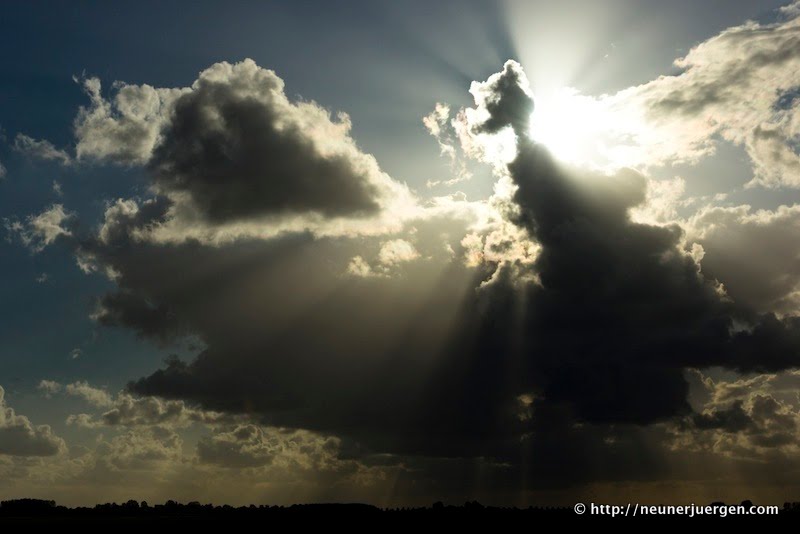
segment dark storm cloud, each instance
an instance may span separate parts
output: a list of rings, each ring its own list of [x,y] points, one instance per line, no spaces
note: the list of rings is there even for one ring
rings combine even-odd
[[[713,429],[721,429],[730,432],[736,432],[745,430],[751,427],[752,420],[743,407],[743,401],[737,400],[727,408],[715,410],[709,413],[696,414],[692,417],[692,421],[696,428],[704,430]]]
[[[106,326],[124,326],[134,328],[142,337],[149,338],[164,343],[181,331],[179,319],[162,304],[154,305],[143,298],[129,291],[121,291],[103,296],[98,303],[94,316],[99,324]]]
[[[100,317],[162,340],[188,331],[202,339],[206,348],[193,362],[171,361],[163,368],[130,384],[131,392],[196,402],[208,409],[251,414],[268,424],[337,435],[363,454],[381,452],[422,457],[489,458],[498,463],[519,466],[540,485],[660,476],[664,470],[659,443],[640,426],[691,414],[684,369],[720,366],[742,371],[775,370],[797,366],[800,340],[795,320],[759,314],[725,299],[718,284],[704,276],[695,260],[681,248],[682,229],[633,223],[627,211],[645,199],[645,178],[630,169],[608,176],[564,168],[526,136],[533,104],[520,67],[512,62],[473,92],[487,119],[473,130],[484,135],[511,128],[517,136],[517,156],[506,169],[517,188],[511,218],[543,247],[532,267],[486,264],[475,270],[439,260],[405,263],[401,277],[344,278],[342,272],[364,243],[299,235],[210,246],[190,240],[177,245],[130,238],[166,211],[143,217],[131,206],[118,205],[98,238],[82,245],[83,255],[115,274],[120,293],[104,298]],[[248,143],[245,132],[265,143],[299,143],[300,132],[271,130],[269,107],[229,95],[228,87],[211,87],[176,105],[176,125],[153,160],[157,186],[170,193],[187,192],[213,219],[284,209],[328,211],[316,190],[282,183],[280,172],[249,188],[268,163],[254,155],[225,159]],[[232,435],[203,443],[206,462],[266,462],[269,455],[233,455],[249,437]],[[423,258],[430,255],[424,236],[441,231],[421,224],[415,245]],[[699,425],[722,426],[728,415],[697,416]],[[304,172],[319,170],[313,160],[296,163]],[[336,210],[357,210],[350,194]],[[251,132],[251,117],[260,117],[260,126]]]
[[[165,368],[131,386],[136,393],[148,391],[166,397],[189,399],[220,410],[253,413],[276,425],[335,431],[350,427],[354,435],[371,443],[384,442],[392,449],[398,425],[414,430],[408,422],[417,412],[420,373],[429,373],[437,366],[437,354],[447,340],[464,293],[471,291],[471,271],[457,263],[440,263],[446,254],[439,234],[453,224],[453,235],[464,235],[463,223],[422,224],[413,241],[425,257],[440,255],[436,261],[403,262],[403,276],[364,278],[345,277],[345,268],[356,253],[365,254],[363,243],[353,240],[315,239],[305,233],[268,240],[243,240],[216,248],[191,241],[178,245],[132,239],[136,229],[149,224],[132,205],[118,204],[108,209],[105,225],[97,238],[82,243],[79,254],[91,265],[113,272],[119,291],[102,298],[96,317],[105,324],[124,325],[161,342],[186,332],[196,333],[207,349],[191,364],[174,360]],[[386,244],[375,243],[373,257],[380,258]],[[151,217],[159,220],[158,210],[152,209]]]
[[[530,110],[531,104],[519,105],[517,111],[506,109],[500,115],[517,134],[517,156],[507,169],[517,188],[514,199],[519,208],[515,220],[543,247],[533,267],[541,282],[524,297],[525,316],[520,327],[521,335],[519,350],[528,382],[518,384],[539,392],[547,402],[564,402],[574,407],[579,418],[595,422],[649,423],[689,411],[683,368],[717,365],[744,371],[778,370],[799,365],[800,332],[795,319],[779,320],[772,314],[760,315],[737,306],[721,296],[717,283],[704,277],[694,259],[680,248],[681,229],[677,226],[664,227],[633,223],[627,211],[644,200],[646,179],[630,169],[608,176],[562,167],[543,147],[532,142],[516,120]],[[517,102],[521,91],[513,86],[523,77],[517,64],[508,63],[500,78],[491,79],[491,91],[508,91],[486,101],[491,102]],[[502,324],[513,324],[513,318],[496,315],[494,320]],[[491,116],[492,131],[501,127]],[[747,325],[734,333],[737,323]]]
[[[521,69],[515,67],[516,63],[509,61],[504,66],[503,71],[490,77],[485,84],[481,85],[477,95],[478,103],[483,105],[489,117],[476,128],[478,132],[495,133],[509,126],[513,129],[517,135],[525,136],[530,125],[529,119],[534,107],[534,102],[528,84],[527,79]]]
[[[371,173],[377,172],[362,155],[352,151],[329,151],[313,133],[315,129],[331,129],[326,135],[346,137],[346,118],[335,124],[314,104],[290,104],[283,93],[283,81],[270,71],[261,69],[250,60],[210,73],[206,70],[190,91],[176,98],[170,121],[149,163],[159,190],[166,194],[186,193],[204,216],[213,221],[221,222],[275,214],[315,212],[326,216],[367,215],[377,212],[381,193]]]

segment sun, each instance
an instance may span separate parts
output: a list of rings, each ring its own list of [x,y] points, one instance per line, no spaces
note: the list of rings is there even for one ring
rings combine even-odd
[[[597,168],[619,167],[625,164],[616,155],[613,144],[614,132],[614,115],[603,100],[581,94],[576,89],[566,87],[540,95],[535,95],[535,109],[531,117],[530,135],[533,140],[545,146],[557,159],[575,165]]]

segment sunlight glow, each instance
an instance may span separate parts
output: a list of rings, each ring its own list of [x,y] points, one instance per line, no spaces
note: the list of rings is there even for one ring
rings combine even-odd
[[[584,95],[574,88],[565,87],[545,94],[537,94],[535,100],[535,110],[531,117],[531,138],[547,147],[556,158],[574,165],[601,170],[611,170],[634,164],[636,160],[632,151],[638,145],[635,141],[639,136],[634,133],[641,128],[640,124],[634,125],[629,114],[614,106],[610,99],[602,97],[598,98]]]
[[[546,146],[556,158],[569,163],[580,165],[596,164],[601,162],[597,161],[600,150],[600,140],[607,120],[600,104],[594,99],[579,94],[577,90],[570,88],[564,88],[543,96],[537,95],[535,110],[531,118],[531,137],[536,141]]]

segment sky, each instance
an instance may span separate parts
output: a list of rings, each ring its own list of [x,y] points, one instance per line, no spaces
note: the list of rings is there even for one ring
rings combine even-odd
[[[800,494],[800,3],[785,1],[511,1],[193,2],[6,2],[0,22],[0,280],[0,498],[38,497],[73,506],[127,500],[273,504],[356,501],[393,507],[472,500],[499,505],[570,505],[576,501],[696,504],[747,499],[780,504]]]

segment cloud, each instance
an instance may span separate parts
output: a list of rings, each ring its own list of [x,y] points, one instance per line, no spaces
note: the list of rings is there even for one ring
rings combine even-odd
[[[400,263],[412,261],[420,257],[419,253],[410,242],[403,239],[394,239],[383,243],[378,254],[378,259],[384,266],[392,266]]]
[[[346,274],[351,276],[364,278],[375,277],[383,277],[390,276],[397,273],[398,268],[401,264],[411,262],[420,258],[420,255],[412,243],[404,239],[397,239],[389,240],[382,243],[378,251],[374,266],[369,263],[360,255],[354,256],[347,265]]]
[[[249,61],[211,65],[190,87],[171,89],[116,83],[104,98],[98,79],[81,80],[91,102],[75,118],[76,160],[143,166],[151,181],[143,196],[110,201],[95,232],[81,235],[60,203],[26,220],[5,223],[26,245],[38,250],[62,237],[70,237],[83,270],[105,273],[114,289],[97,299],[93,317],[101,326],[125,327],[163,347],[190,335],[204,347],[189,362],[173,358],[115,395],[84,382],[39,384],[46,397],[64,393],[87,400],[89,407],[67,419],[75,427],[103,430],[95,449],[75,454],[57,476],[61,489],[81,477],[136,488],[218,492],[283,483],[301,486],[308,475],[329,488],[384,477],[387,492],[417,487],[415,494],[461,495],[475,484],[475,471],[495,496],[588,483],[709,477],[722,467],[754,465],[796,465],[797,408],[792,387],[798,362],[797,265],[791,253],[796,224],[793,206],[766,211],[708,206],[686,221],[679,216],[689,204],[684,178],[656,181],[623,164],[639,168],[698,159],[712,152],[719,136],[747,150],[761,185],[793,185],[797,171],[797,23],[792,19],[772,24],[746,23],[699,45],[678,62],[680,73],[598,98],[571,93],[578,112],[564,119],[567,133],[596,129],[580,122],[602,118],[607,173],[561,164],[536,142],[533,97],[521,67],[511,60],[487,80],[471,84],[474,106],[455,111],[441,102],[423,121],[455,175],[442,186],[469,176],[467,157],[490,164],[497,180],[491,199],[472,203],[459,193],[423,203],[355,144],[347,115],[334,115],[314,102],[290,99],[279,76]],[[674,457],[703,466],[701,474],[670,471]],[[53,146],[26,137],[30,152],[59,151]],[[22,466],[2,458],[0,479]],[[28,434],[41,432],[11,412]],[[686,369],[704,369],[699,379]]]
[[[50,142],[46,140],[37,140],[19,132],[15,138],[13,147],[17,151],[31,157],[45,160],[56,161],[63,165],[70,165],[72,161],[71,157],[66,151],[58,149]]]
[[[520,136],[527,136],[530,117],[534,109],[532,95],[527,78],[517,62],[510,60],[505,63],[502,72],[493,74],[484,82],[473,81],[469,90],[473,97],[476,106],[460,110],[452,124],[456,131],[462,150],[466,156],[491,164],[501,173],[506,164],[515,157],[515,137]]]
[[[179,461],[181,457],[183,441],[179,435],[171,430],[160,427],[133,430],[129,431],[100,444],[95,453],[97,457],[96,461],[106,468],[115,471],[138,470],[155,470],[163,466],[169,466]]]
[[[174,335],[181,332],[182,328],[179,318],[175,317],[165,306],[155,306],[146,299],[127,291],[107,294],[98,301],[95,310],[91,316],[98,324],[106,326],[116,326],[125,325],[135,328],[141,337],[157,340],[164,344]]]
[[[340,439],[310,432],[265,426],[254,423],[247,416],[235,417],[190,408],[181,401],[136,397],[121,392],[113,400],[113,408],[99,414],[77,414],[69,417],[68,424],[102,430],[93,449],[77,446],[58,462],[43,460],[36,463],[0,460],[0,492],[17,491],[21,488],[33,488],[35,492],[52,490],[53,481],[58,481],[59,487],[96,499],[96,494],[87,491],[87,485],[113,492],[119,490],[119,481],[125,481],[125,492],[137,487],[137,494],[150,500],[154,489],[164,484],[165,497],[197,501],[197,491],[204,491],[212,500],[230,502],[231,494],[251,502],[252,494],[239,493],[237,488],[252,492],[259,480],[268,479],[283,488],[290,483],[296,492],[331,484],[351,489],[368,486],[385,479],[383,469],[392,469],[391,462],[381,461],[379,466],[371,467],[344,456]],[[54,394],[68,391],[55,381],[42,380],[40,390]],[[200,423],[189,434],[180,431],[193,423]],[[93,389],[84,382],[76,382],[84,392]]]
[[[474,267],[455,266],[482,288],[468,298],[439,284],[430,285],[417,274],[403,281],[370,276],[349,287],[339,288],[311,311],[303,293],[286,296],[277,289],[299,265],[290,261],[296,248],[329,260],[332,243],[316,243],[307,250],[302,240],[251,250],[246,257],[262,254],[255,270],[235,268],[237,284],[220,286],[198,293],[199,284],[185,287],[187,307],[172,289],[154,296],[152,283],[147,292],[152,302],[187,320],[209,347],[193,363],[175,362],[131,385],[132,392],[198,402],[208,409],[236,412],[246,409],[282,426],[332,433],[362,444],[368,450],[403,455],[488,457],[504,463],[520,456],[520,446],[533,458],[548,458],[548,463],[528,466],[541,482],[580,479],[605,457],[602,477],[628,476],[621,458],[649,454],[635,443],[638,430],[611,431],[613,425],[646,425],[692,414],[684,368],[722,366],[736,370],[783,369],[796,365],[796,325],[730,302],[716,281],[705,277],[693,255],[683,249],[682,232],[676,225],[650,225],[630,221],[629,210],[645,201],[647,180],[631,169],[609,176],[562,167],[527,135],[528,129],[517,117],[529,114],[533,104],[519,100],[530,92],[516,87],[525,77],[513,61],[475,90],[477,111],[467,115],[486,118],[470,127],[481,135],[513,136],[515,157],[505,168],[507,178],[494,197],[506,219],[491,233],[468,238],[459,249],[475,256]],[[309,280],[324,287],[325,275],[309,274],[290,286],[309,291]],[[209,266],[213,252],[195,248],[191,261]],[[128,264],[114,264],[124,280],[139,280]],[[533,417],[519,417],[519,397],[535,399],[525,408]],[[382,315],[369,302],[393,302]],[[350,262],[360,273],[374,272],[376,267]],[[249,297],[247,302],[224,295],[230,290]],[[622,447],[605,444],[610,432]],[[195,312],[199,309],[214,309],[213,318]],[[370,288],[369,298],[360,294],[362,282]],[[268,265],[276,260],[282,268],[271,272]],[[571,426],[576,423],[591,425],[578,432]],[[417,300],[417,291],[436,304]],[[416,318],[403,315],[407,305]],[[161,262],[171,261],[160,249]]]
[[[787,5],[780,8],[779,7],[779,11],[783,14],[790,17],[800,16],[800,2],[794,1]]]
[[[674,431],[672,447],[679,450],[710,451],[727,457],[775,462],[777,458],[794,457],[800,449],[797,444],[800,436],[800,412],[796,406],[797,397],[786,395],[787,391],[782,389],[782,382],[791,381],[793,394],[799,380],[796,371],[779,375],[759,375],[749,378],[729,381],[723,380],[715,381],[698,373],[705,394],[709,399],[698,412],[686,420]]]
[[[709,276],[723,281],[727,292],[733,299],[763,312],[773,312],[784,315],[797,315],[800,308],[800,259],[792,252],[800,246],[798,231],[800,227],[800,205],[782,206],[774,210],[753,210],[748,204],[732,207],[704,206],[687,220],[687,242],[700,244],[704,252],[702,263],[704,272]]]
[[[41,380],[37,387],[38,390],[43,392],[46,398],[51,398],[54,394],[59,393],[62,389],[62,385],[57,382],[50,380]]]
[[[183,502],[198,501],[247,505],[255,500],[281,504],[291,504],[298,501],[349,499],[363,501],[376,491],[383,492],[390,486],[390,473],[398,471],[396,466],[384,460],[374,465],[366,465],[341,456],[340,442],[336,439],[310,433],[243,423],[230,426],[202,428],[198,437],[161,426],[138,427],[134,429],[107,427],[91,447],[73,445],[68,456],[33,458],[0,456],[0,494],[5,498],[17,497],[20,493],[43,498],[48,496],[68,505],[85,505],[97,502],[98,495],[109,501],[124,501],[133,494],[152,503],[171,499]]]
[[[800,151],[797,141],[800,131],[800,13],[794,8],[783,10],[775,23],[748,22],[729,28],[691,48],[685,56],[675,60],[676,73],[658,77],[646,83],[599,96],[580,94],[575,88],[565,88],[536,110],[537,123],[532,124],[534,137],[556,142],[554,148],[561,158],[588,168],[614,171],[624,167],[633,167],[641,170],[671,164],[694,163],[714,153],[721,139],[742,147],[749,156],[755,174],[749,186],[800,187]],[[467,154],[503,164],[514,157],[502,154],[502,149],[514,143],[488,139],[475,125],[485,123],[490,131],[498,125],[515,123],[514,130],[524,127],[530,110],[519,106],[526,101],[524,91],[507,95],[509,107],[489,101],[498,93],[494,88],[476,82],[473,88],[477,106],[456,115],[455,124],[462,147]],[[510,108],[520,116],[510,118]],[[497,108],[493,114],[490,104]]]
[[[348,115],[340,113],[335,117],[312,101],[291,102],[284,92],[284,82],[272,71],[262,68],[249,59],[238,63],[219,62],[202,71],[190,88],[165,89],[116,83],[117,92],[113,102],[102,99],[99,80],[92,78],[83,81],[92,102],[91,108],[82,108],[76,121],[77,158],[145,165],[152,178],[151,191],[159,196],[160,213],[145,229],[139,228],[139,238],[172,243],[192,238],[215,243],[250,237],[270,238],[287,231],[312,231],[320,235],[377,234],[400,230],[403,220],[419,215],[420,209],[410,189],[385,174],[372,156],[361,151],[349,134],[351,126]]]
[[[107,407],[112,405],[113,401],[111,395],[105,390],[93,387],[84,381],[80,381],[65,385],[64,389],[66,394],[83,398],[87,402],[94,406],[101,407]]]
[[[147,163],[150,159],[153,149],[160,139],[160,133],[168,120],[170,112],[176,98],[189,89],[158,89],[148,85],[132,85],[119,82],[114,83],[115,94],[112,100],[104,99],[101,92],[102,87],[99,78],[87,78],[79,80],[90,99],[90,106],[81,108],[74,122],[75,135],[77,139],[76,156],[79,160],[109,161],[125,165],[139,165]]]
[[[362,256],[358,255],[353,257],[348,264],[346,269],[346,273],[352,276],[360,277],[364,278],[374,276],[380,276],[380,274],[376,273],[369,264]]]
[[[4,179],[6,177],[7,173],[7,171],[4,165],[0,161],[0,180]]]
[[[316,435],[308,432],[266,428],[250,424],[243,424],[202,439],[198,442],[197,449],[198,458],[201,463],[211,464],[231,468],[257,467],[271,464],[277,460],[285,464],[297,464],[306,468],[313,467],[317,469],[324,468],[323,463],[336,464],[340,445],[339,440]]]
[[[14,410],[5,403],[5,390],[0,386],[0,455],[7,455],[27,457],[48,456],[56,455],[66,449],[64,441],[53,433],[50,427],[46,425],[34,426],[26,416],[16,414]]]
[[[659,164],[670,161],[691,161],[713,152],[716,135],[745,148],[754,166],[756,183],[771,186],[782,185],[794,187],[800,185],[800,157],[793,140],[800,134],[800,100],[790,97],[800,84],[800,20],[796,13],[786,11],[787,19],[771,24],[748,23],[730,28],[692,48],[688,54],[674,63],[682,72],[673,76],[664,76],[643,85],[627,89],[612,96],[605,102],[629,129],[634,142],[627,150],[628,163]]]
[[[198,456],[201,462],[230,467],[253,467],[268,464],[273,460],[273,454],[269,442],[264,439],[263,433],[259,427],[252,425],[244,425],[234,429],[230,432],[220,433],[210,438],[202,440],[198,443]]]
[[[380,455],[425,465],[432,477],[445,472],[446,461],[482,461],[504,487],[512,487],[509,471],[522,472],[538,487],[663,476],[663,428],[679,420],[712,427],[742,414],[703,414],[691,404],[686,368],[720,367],[736,372],[778,372],[799,365],[797,318],[775,316],[726,294],[724,277],[709,276],[700,263],[704,247],[689,249],[683,229],[673,221],[683,188],[680,180],[656,184],[630,168],[609,174],[562,165],[530,137],[528,119],[534,106],[520,65],[508,61],[501,72],[472,87],[476,107],[457,112],[457,130],[465,154],[490,163],[498,179],[491,200],[473,204],[456,195],[436,198],[414,222],[415,233],[407,224],[371,236],[353,232],[307,231],[264,235],[247,230],[222,240],[176,226],[179,206],[204,211],[199,223],[219,234],[235,225],[195,198],[194,184],[163,182],[154,162],[163,157],[182,161],[183,152],[172,153],[167,137],[184,141],[183,133],[166,131],[151,160],[156,197],[118,200],[109,204],[97,235],[80,240],[78,254],[85,267],[108,273],[117,288],[100,299],[94,317],[103,325],[126,327],[164,346],[190,334],[201,341],[204,348],[191,362],[172,358],[161,368],[132,382],[103,415],[76,414],[72,423],[86,426],[173,425],[190,419],[185,408],[253,418],[228,425],[198,445],[198,457],[206,466],[271,466],[275,462],[266,427],[301,430],[338,439],[342,450],[361,463]],[[184,100],[189,117],[212,89],[222,95],[206,106],[221,114],[220,102],[254,101],[252,117],[281,108],[294,122],[305,112],[317,117],[320,110],[286,100],[276,75],[250,64],[212,66],[175,105],[176,117]],[[296,133],[318,150],[315,127],[348,135],[342,121],[310,120]],[[236,136],[222,122],[208,125],[202,116],[198,138],[216,131],[223,145]],[[187,161],[205,162],[211,137],[187,153]],[[328,225],[340,217],[323,211],[314,216]],[[168,228],[181,238],[156,238]],[[630,213],[644,204],[647,209],[633,220]],[[748,403],[740,407],[747,417],[755,417]],[[291,209],[311,211],[310,204],[300,203]],[[232,199],[242,184],[232,182]],[[244,209],[243,218],[261,217]],[[518,458],[533,458],[523,467]]]
[[[468,111],[467,115],[472,117],[471,125],[473,130],[478,133],[495,134],[508,127],[519,137],[528,137],[530,128],[530,117],[534,108],[533,97],[528,80],[523,70],[517,62],[510,60],[505,63],[502,71],[491,75],[485,82],[472,82],[469,92],[474,96],[475,107]]]
[[[467,160],[460,151],[457,132],[450,119],[450,107],[442,103],[437,103],[433,111],[422,119],[424,126],[436,140],[439,146],[441,155],[448,160],[453,177],[445,180],[429,180],[426,184],[429,188],[441,185],[450,186],[471,179],[472,174],[467,167]]]
[[[4,219],[4,224],[8,232],[12,235],[16,234],[24,245],[34,252],[39,252],[62,236],[72,236],[71,232],[62,225],[74,215],[65,210],[62,204],[53,204],[40,214],[28,216],[24,223],[14,219]]]
[[[340,115],[338,121],[332,121],[327,111],[312,103],[291,103],[284,94],[283,81],[272,72],[258,67],[252,60],[236,64],[219,63],[203,72],[188,93],[178,98],[172,118],[150,162],[157,189],[168,195],[186,195],[202,215],[213,221],[224,222],[280,213],[316,213],[326,216],[365,216],[378,211],[389,181],[378,168],[374,159],[360,152],[349,136],[350,122],[346,115]]]
[[[496,274],[512,271],[516,272],[515,278],[522,280],[527,277],[530,281],[536,281],[536,274],[531,268],[541,248],[532,238],[526,229],[514,223],[511,219],[518,214],[518,207],[513,198],[517,188],[507,175],[499,178],[494,187],[494,194],[490,197],[488,205],[492,214],[481,228],[464,236],[460,243],[464,250],[463,257],[465,265],[472,267],[486,266]]]
[[[158,426],[174,428],[186,427],[194,423],[212,424],[231,421],[235,418],[218,413],[191,408],[182,401],[165,400],[154,397],[135,397],[126,393],[121,393],[114,397],[102,397],[108,393],[93,388],[90,403],[97,407],[109,409],[96,416],[86,413],[70,415],[66,422],[80,426],[90,428],[105,426],[137,427],[144,426]]]
[[[68,395],[80,397],[93,407],[104,411],[95,415],[83,413],[70,415],[66,423],[88,428],[111,427],[133,427],[156,426],[175,428],[187,427],[193,423],[215,424],[236,422],[236,418],[219,413],[195,409],[180,401],[173,401],[150,397],[135,397],[123,391],[113,396],[103,389],[94,387],[85,381],[77,381],[66,385],[50,380],[41,380],[37,388],[49,399],[62,392]]]
[[[678,210],[687,203],[687,199],[683,198],[686,190],[686,181],[680,177],[667,180],[659,180],[647,179],[646,194],[644,202],[630,209],[630,216],[636,222],[647,224],[670,224],[679,221]]]
[[[799,365],[778,346],[794,346],[798,338],[796,320],[781,322],[770,315],[758,315],[746,307],[735,305],[725,298],[715,280],[706,278],[693,257],[681,249],[681,229],[676,226],[654,226],[631,221],[627,210],[645,201],[645,177],[628,169],[611,176],[570,169],[557,163],[543,147],[530,140],[510,109],[486,119],[492,131],[500,131],[504,124],[493,119],[506,116],[505,126],[517,132],[517,156],[507,167],[516,188],[513,198],[520,209],[512,217],[542,248],[532,267],[540,281],[524,297],[533,312],[524,323],[523,353],[540,355],[528,363],[530,386],[551,402],[567,402],[580,418],[595,421],[647,423],[688,411],[687,388],[680,368],[718,365],[739,370],[778,369]],[[500,79],[495,78],[491,87],[510,94],[493,97],[496,102],[514,101],[521,92],[512,86],[522,80],[518,65],[507,63]],[[753,326],[751,330],[732,333],[737,320]],[[558,332],[563,328],[578,339],[564,339]],[[607,383],[615,383],[614,393],[607,390]],[[757,351],[755,339],[764,340]],[[655,308],[645,302],[660,302]],[[774,339],[768,343],[761,336]]]

